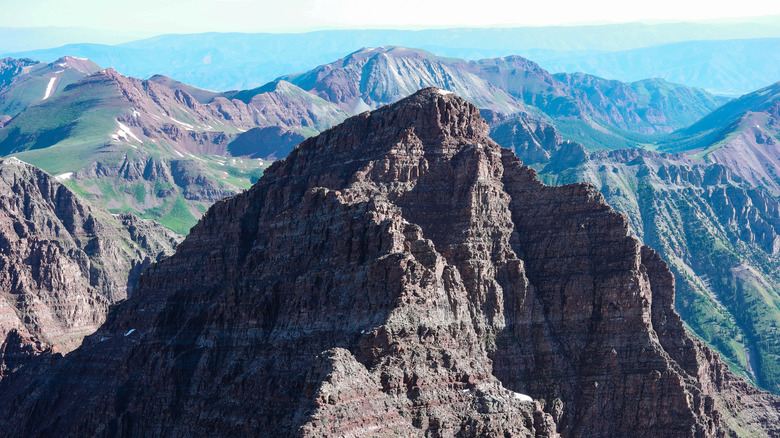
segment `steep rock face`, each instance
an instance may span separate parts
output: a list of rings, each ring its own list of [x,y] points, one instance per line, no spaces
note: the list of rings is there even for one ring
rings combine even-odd
[[[13,368],[9,364],[28,354],[37,354],[47,349],[65,353],[79,346],[83,337],[95,331],[103,321],[110,305],[133,294],[141,271],[150,264],[172,253],[180,238],[157,224],[128,215],[114,215],[90,206],[46,173],[16,159],[0,160],[0,289],[0,339],[5,340],[0,355],[0,376]]]
[[[275,163],[250,191],[214,204],[173,256],[154,265],[142,275],[139,292],[112,311],[103,327],[62,360],[44,355],[35,372],[6,379],[0,387],[0,404],[15,414],[0,418],[0,429],[9,436],[70,435],[148,435],[315,436],[331,435],[532,436],[725,436],[729,431],[777,434],[779,400],[745,385],[727,372],[715,354],[687,335],[673,309],[674,293],[671,274],[657,255],[630,236],[626,217],[615,213],[589,184],[547,187],[509,151],[494,143],[476,107],[443,90],[425,89],[396,104],[357,116],[299,145],[286,160]]]
[[[735,371],[757,385],[780,394],[780,345],[777,341],[780,312],[779,266],[780,222],[778,218],[780,203],[767,192],[750,186],[726,166],[694,160],[683,154],[668,154],[632,149],[588,153],[578,144],[559,140],[539,144],[540,154],[523,147],[525,140],[535,134],[522,119],[510,119],[493,126],[491,134],[500,144],[514,148],[519,157],[540,170],[540,179],[553,184],[589,182],[597,188],[611,205],[628,216],[632,230],[642,241],[656,250],[668,261],[675,276],[678,293],[676,308],[695,333],[716,349]]]

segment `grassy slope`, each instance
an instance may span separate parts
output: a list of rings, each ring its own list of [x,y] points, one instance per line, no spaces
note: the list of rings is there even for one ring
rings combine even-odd
[[[12,123],[0,130],[0,156],[12,155],[41,168],[54,175],[77,171],[98,162],[105,166],[120,166],[125,160],[142,164],[150,159],[157,163],[181,159],[170,145],[163,142],[157,143],[144,139],[143,144],[112,141],[110,135],[118,130],[117,118],[133,112],[128,103],[117,94],[115,87],[99,83],[88,86],[71,87],[42,102],[34,104],[18,115]],[[186,234],[212,201],[185,199],[182,188],[166,180],[128,180],[119,177],[102,175],[94,180],[64,180],[71,189],[113,212],[127,211],[135,213],[142,217],[154,219],[180,234]],[[267,165],[257,160],[243,159],[231,159],[227,161],[221,157],[203,155],[185,157],[202,163],[204,176],[215,181],[223,188],[233,192],[249,187]],[[186,123],[191,122],[189,115],[181,111],[175,114],[176,118]]]

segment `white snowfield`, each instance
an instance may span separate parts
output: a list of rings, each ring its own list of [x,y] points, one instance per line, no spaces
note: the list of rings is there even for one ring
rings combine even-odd
[[[64,181],[72,178],[73,174],[73,172],[68,172],[66,173],[60,174],[55,176],[55,179],[58,181]]]
[[[42,100],[44,100],[48,99],[51,95],[54,89],[54,86],[57,80],[56,76],[50,79],[45,92],[44,96]]]
[[[194,130],[195,127],[193,125],[183,122],[180,121],[171,116],[168,116],[172,121],[184,127],[186,131],[187,130]]]
[[[447,90],[441,89],[439,89],[438,92],[438,94],[442,95],[446,95],[453,94],[453,92]]]
[[[127,139],[128,136],[132,138],[140,143],[143,143],[142,140],[132,133],[128,127],[122,123],[118,121],[117,120],[118,126],[119,124],[120,129],[116,134],[117,136],[126,138]]]
[[[513,395],[514,398],[524,402],[531,402],[534,400],[529,396],[524,394],[518,393],[515,392]]]

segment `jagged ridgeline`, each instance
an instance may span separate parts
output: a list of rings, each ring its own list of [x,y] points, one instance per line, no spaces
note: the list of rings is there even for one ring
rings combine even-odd
[[[45,172],[14,158],[0,160],[0,378],[23,367],[28,357],[45,351],[66,353],[77,347],[85,336],[94,332],[103,322],[110,306],[133,294],[140,274],[149,264],[172,254],[181,237],[152,221],[140,219],[128,214],[115,215],[89,204]]]
[[[661,436],[666,437],[777,436],[780,432],[780,398],[755,389],[733,374],[712,350],[687,333],[674,309],[674,280],[664,260],[630,234],[628,219],[610,208],[590,184],[547,187],[510,151],[493,142],[477,108],[454,94],[426,88],[397,103],[355,117],[303,143],[285,159],[273,164],[249,191],[214,204],[173,256],[150,267],[141,277],[137,293],[114,309],[103,326],[77,349],[63,358],[45,356],[27,373],[16,373],[0,382],[0,432],[7,436],[204,436],[388,436]]]

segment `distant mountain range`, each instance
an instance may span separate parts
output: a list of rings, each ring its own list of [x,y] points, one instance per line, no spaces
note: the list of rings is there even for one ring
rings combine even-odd
[[[668,133],[693,123],[726,101],[701,90],[668,83],[662,80],[649,80],[628,84],[583,74],[551,74],[532,61],[516,56],[475,61],[441,57],[422,50],[391,46],[360,50],[334,62],[320,66],[308,72],[281,77],[353,114],[393,102],[425,86],[437,86],[457,93],[483,109],[503,114],[522,112],[553,120],[567,135],[593,149],[631,146],[629,139],[640,138],[651,141],[643,135]]]
[[[87,198],[115,211],[132,211],[156,220],[183,234],[211,203],[249,186],[262,172],[264,161],[250,158],[271,158],[283,156],[302,139],[344,119],[346,115],[336,107],[287,83],[244,92],[236,100],[214,95],[205,104],[180,89],[181,85],[160,76],[147,82],[127,77],[112,70],[99,70],[88,76],[80,68],[88,62],[68,58],[59,63],[26,67],[0,91],[0,103],[5,96],[17,97],[5,101],[29,104],[23,111],[10,104],[4,107],[15,110],[0,129],[0,156],[12,155],[41,167]],[[241,146],[231,146],[232,140],[252,129],[271,128],[278,139],[277,149],[256,149],[235,153],[247,158],[224,158],[232,150],[238,150]]]
[[[153,36],[153,33],[147,32],[122,31],[114,29],[104,30],[81,27],[50,27],[0,27],[0,54],[45,48],[58,47],[63,45],[77,43],[116,44],[123,43]]]
[[[58,91],[75,82],[102,69],[98,65],[87,59],[66,56],[48,64],[38,62],[27,59],[10,59],[0,60],[0,71],[5,70],[7,79],[0,83],[0,115],[15,116],[30,105],[47,99]]]
[[[523,53],[549,70],[559,72],[585,72],[598,76],[625,81],[634,81],[646,78],[661,78],[671,82],[702,88],[714,94],[737,96],[766,86],[780,80],[780,38],[688,41],[614,52],[592,51],[579,52],[538,50]]]
[[[518,55],[532,59],[551,72],[581,72],[628,82],[649,78],[661,78],[673,82],[706,89],[715,94],[739,95],[780,80],[776,51],[780,31],[780,20],[776,16],[730,23],[701,23],[629,24],[497,29],[375,30],[324,31],[296,34],[259,34],[213,33],[182,35],[164,35],[114,46],[90,42],[30,51],[6,50],[5,54],[16,58],[27,57],[49,62],[66,55],[84,57],[129,76],[146,78],[159,73],[201,88],[221,91],[257,87],[281,75],[305,71],[339,58],[360,48],[393,45],[425,49],[443,56],[473,60]]]
[[[443,57],[418,49],[389,46],[361,50],[307,72],[285,76],[254,89],[221,92],[208,91],[159,74],[145,81],[128,77],[82,58],[65,57],[48,64],[10,58],[3,61],[3,84],[0,91],[0,156],[14,155],[59,177],[74,190],[115,211],[134,211],[184,234],[210,203],[248,186],[262,171],[263,161],[285,157],[295,144],[336,124],[354,114],[399,100],[425,86],[438,86],[463,96],[498,120],[517,114],[555,124],[565,136],[592,149],[630,147],[692,124],[727,100],[705,92],[655,79],[626,84],[583,74],[551,74],[536,64],[519,56],[473,61]]]

